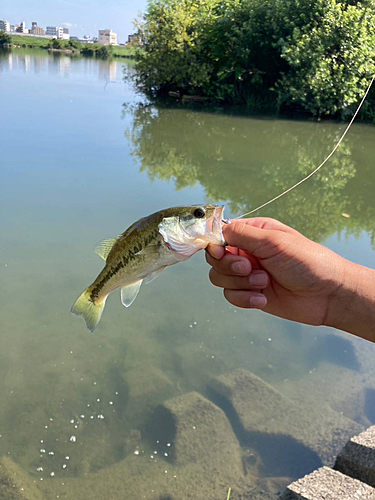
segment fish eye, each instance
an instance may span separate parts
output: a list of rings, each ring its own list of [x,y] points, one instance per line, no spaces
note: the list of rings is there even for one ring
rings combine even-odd
[[[200,208],[196,208],[194,212],[194,216],[197,218],[203,218],[205,215],[205,210],[203,208],[199,207]]]

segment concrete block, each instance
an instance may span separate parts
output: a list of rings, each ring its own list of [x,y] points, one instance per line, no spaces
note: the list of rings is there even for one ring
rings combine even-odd
[[[169,455],[170,461],[179,466],[186,465],[190,463],[200,463],[204,462],[216,464],[217,470],[220,466],[226,469],[236,470],[236,475],[243,474],[243,469],[241,448],[226,416],[222,410],[201,395],[195,392],[190,392],[178,397],[170,399],[164,403],[156,410],[154,418],[155,439],[161,442],[171,442]]]
[[[375,487],[375,425],[360,434],[351,438],[338,456],[334,468],[347,475],[360,480],[374,487]]]
[[[280,500],[375,500],[375,489],[357,480],[347,476],[338,471],[329,468],[324,466],[316,470],[310,474],[299,480],[290,484],[280,498]]]
[[[229,403],[228,408],[234,415],[245,433],[254,435],[273,436],[291,438],[316,454],[318,460],[313,463],[313,468],[323,465],[333,465],[335,458],[345,443],[349,438],[363,429],[361,426],[328,407],[319,410],[311,405],[302,405],[296,403],[276,390],[270,385],[254,374],[244,369],[240,369],[233,372],[221,375],[213,379],[210,384],[210,388],[222,401],[221,406]]]

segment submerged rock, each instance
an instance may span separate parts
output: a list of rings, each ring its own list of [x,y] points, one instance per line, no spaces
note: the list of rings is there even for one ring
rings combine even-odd
[[[282,454],[284,448],[292,467],[293,457],[296,463],[296,470],[282,470],[281,474],[302,476],[303,471],[298,470],[301,461],[305,461],[305,466],[311,470],[322,464],[333,464],[334,458],[348,439],[362,430],[362,426],[344,417],[327,406],[323,409],[317,409],[311,405],[299,404],[286,397],[260,378],[247,370],[240,369],[233,372],[216,377],[210,384],[213,396],[232,418],[234,424],[245,439],[254,440],[264,444],[266,448],[278,447]],[[310,457],[307,455],[310,449]]]
[[[154,366],[145,364],[131,369],[125,372],[123,376],[124,380],[127,385],[129,391],[128,400],[128,405],[125,413],[127,420],[137,427],[148,417],[149,413],[155,409],[160,403],[174,395],[177,390],[174,385],[166,375],[158,368]]]
[[[62,487],[58,482],[49,480],[44,483],[47,498],[54,498],[57,494],[78,500],[97,500],[101,499],[116,500],[120,498],[155,500],[218,500],[226,497],[230,486],[232,490],[231,500],[250,498],[268,500],[268,496],[244,496],[257,493],[255,477],[244,476],[241,447],[224,412],[214,404],[196,392],[190,392],[181,396],[169,399],[158,407],[151,417],[153,432],[151,443],[143,443],[123,460],[112,466],[79,478],[70,478]]]
[[[243,474],[242,455],[240,446],[229,422],[224,412],[210,401],[194,391],[168,400],[155,411],[155,419],[157,423],[153,431],[159,440],[171,443],[170,460],[175,464],[181,466],[191,463],[206,462],[219,467],[224,467],[228,472],[232,470],[236,474]]]
[[[33,480],[16,464],[8,457],[2,457],[0,460],[0,499],[9,500],[43,500],[43,495],[36,487]]]

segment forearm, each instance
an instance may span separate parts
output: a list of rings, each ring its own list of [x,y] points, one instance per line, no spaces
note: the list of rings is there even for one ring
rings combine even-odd
[[[327,315],[324,322],[325,326],[330,326],[353,334],[375,343],[375,270],[367,268],[345,260],[345,270],[343,274],[342,282],[335,293],[331,297]]]

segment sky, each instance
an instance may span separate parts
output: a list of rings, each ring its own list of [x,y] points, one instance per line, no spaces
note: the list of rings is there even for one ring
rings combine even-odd
[[[26,21],[26,27],[30,29],[32,21],[36,21],[40,27],[45,29],[47,25],[67,27],[71,35],[81,37],[85,35],[98,36],[98,29],[111,29],[118,34],[118,43],[125,43],[129,34],[133,33],[133,22],[140,12],[144,12],[147,6],[147,0],[54,0],[50,1],[42,0],[0,0],[0,19],[6,20],[13,24],[18,24],[22,21]]]

